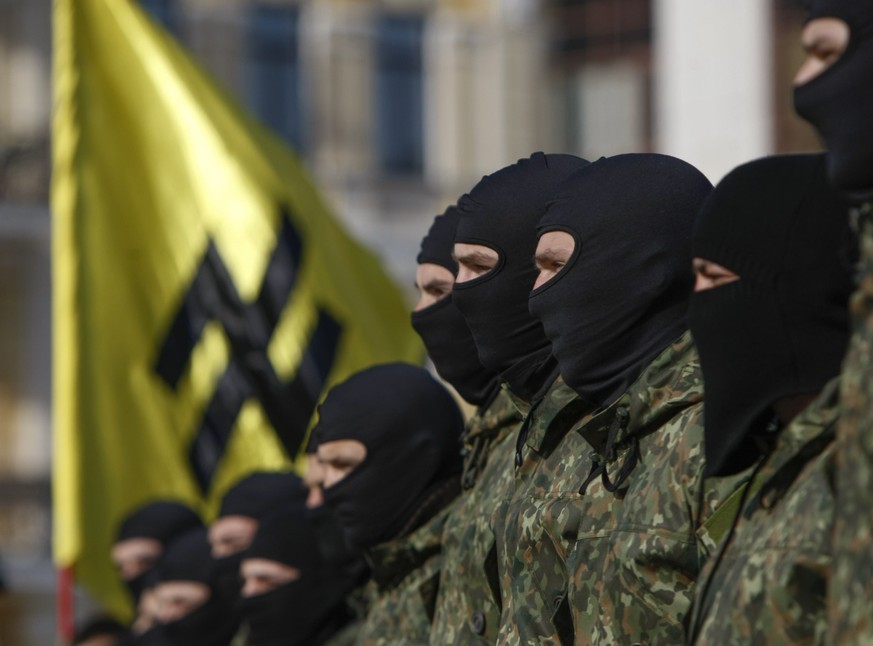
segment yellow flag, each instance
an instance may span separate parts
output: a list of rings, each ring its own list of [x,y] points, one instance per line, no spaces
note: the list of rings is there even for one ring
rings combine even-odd
[[[350,239],[331,217],[295,156],[222,93],[196,64],[130,0],[55,0],[53,217],[54,221],[55,557],[115,612],[125,613],[128,604],[109,561],[109,548],[121,518],[135,506],[159,496],[186,501],[209,517],[226,487],[252,469],[289,466],[305,434],[316,402],[326,386],[371,363],[394,360],[419,361],[423,355],[401,296],[372,255]]]

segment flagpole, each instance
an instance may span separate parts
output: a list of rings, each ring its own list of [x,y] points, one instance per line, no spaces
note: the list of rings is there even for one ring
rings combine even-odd
[[[65,644],[71,642],[74,636],[74,609],[73,586],[73,576],[72,567],[66,566],[58,568],[57,573],[57,596],[56,607],[58,635]]]

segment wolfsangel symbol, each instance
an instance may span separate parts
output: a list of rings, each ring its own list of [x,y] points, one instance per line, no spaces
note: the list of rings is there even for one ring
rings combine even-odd
[[[251,397],[259,401],[288,455],[294,457],[304,439],[308,424],[327,377],[333,365],[342,331],[340,324],[320,307],[317,322],[294,378],[287,383],[280,380],[269,360],[267,350],[270,339],[297,281],[303,242],[284,208],[281,214],[282,225],[257,298],[251,305],[243,302],[214,243],[211,239],[203,259],[171,325],[158,354],[155,371],[172,389],[176,389],[207,323],[212,320],[223,326],[231,347],[231,356],[208,404],[189,450],[189,462],[202,491],[207,492],[213,476],[228,444],[231,432],[244,402]]]

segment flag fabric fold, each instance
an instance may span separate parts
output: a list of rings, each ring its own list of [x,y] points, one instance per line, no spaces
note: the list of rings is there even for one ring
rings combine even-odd
[[[130,610],[109,560],[109,548],[119,522],[133,507],[156,497],[186,501],[209,518],[223,491],[242,475],[257,468],[290,468],[324,388],[369,364],[394,360],[421,361],[422,349],[409,323],[407,306],[374,257],[346,234],[329,212],[295,155],[237,106],[177,44],[130,0],[56,0],[54,11],[53,233],[54,329],[54,551],[59,566],[72,566],[75,576],[117,615]]]

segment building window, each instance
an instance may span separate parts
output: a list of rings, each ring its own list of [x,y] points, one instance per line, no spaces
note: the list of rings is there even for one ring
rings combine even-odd
[[[153,19],[164,27],[177,38],[181,38],[181,22],[177,0],[140,0],[140,4],[143,8]]]
[[[561,59],[577,61],[583,57],[587,62],[593,59],[606,60],[629,55],[648,49],[652,36],[652,0],[552,0],[551,4],[555,29],[555,47]]]
[[[298,151],[304,151],[306,146],[304,127],[301,75],[298,36],[299,12],[298,7],[256,5],[251,8],[248,22],[247,101],[250,108],[269,126],[277,132]]]
[[[407,175],[420,174],[423,167],[423,66],[422,45],[423,19],[419,16],[395,15],[384,15],[377,20],[376,44],[376,138],[378,159],[383,173],[394,175]]]

